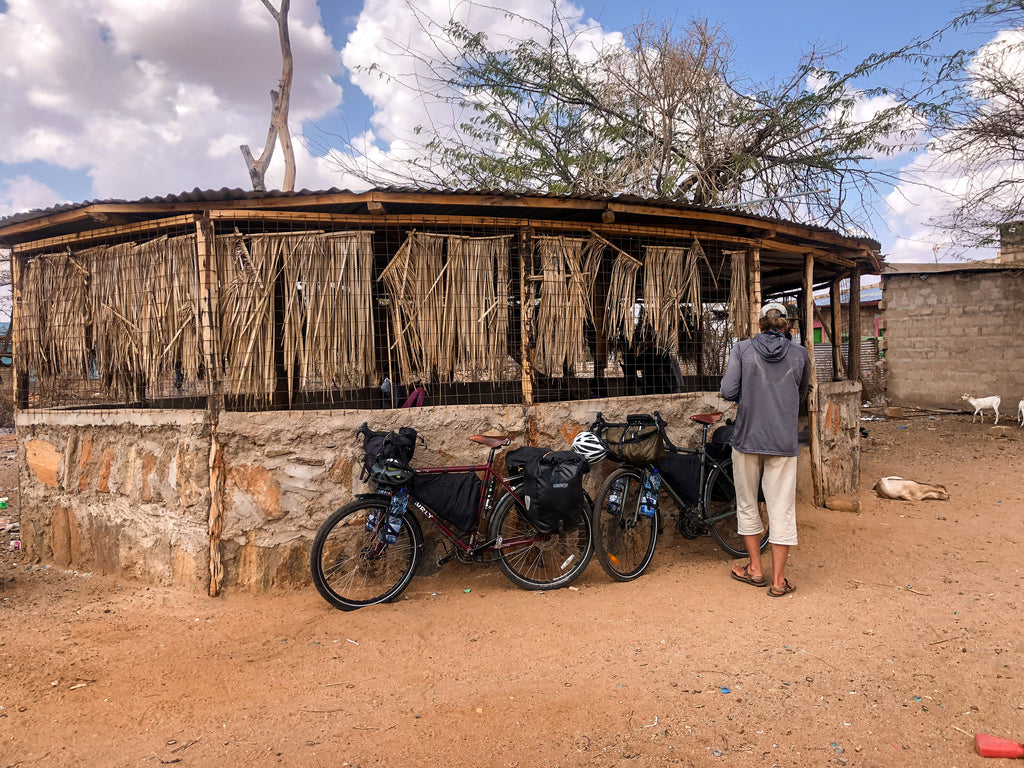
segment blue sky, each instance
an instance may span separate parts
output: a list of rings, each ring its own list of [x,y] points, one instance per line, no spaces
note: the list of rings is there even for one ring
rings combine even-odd
[[[71,201],[173,194],[189,189],[249,186],[238,144],[263,145],[269,112],[269,92],[281,71],[275,28],[260,0],[177,0],[171,4],[127,0],[0,0],[0,167],[0,215]],[[311,137],[299,159],[297,188],[364,187],[357,179],[345,177],[320,157],[336,135],[365,144],[372,152],[387,153],[389,127],[415,124],[417,107],[394,88],[352,73],[354,64],[387,58],[390,38],[416,43],[419,38],[403,0],[375,0],[367,5],[351,0],[292,0],[291,28],[297,68],[292,107],[292,131]],[[843,60],[851,65],[869,53],[895,48],[944,24],[960,10],[960,3],[947,0],[864,1],[844,4],[793,0],[783,3],[723,0],[679,5],[667,2],[575,4],[608,35],[640,20],[642,12],[655,17],[673,15],[680,23],[697,16],[720,24],[735,42],[738,67],[755,79],[787,75],[810,47],[846,49]],[[923,224],[938,204],[922,198],[882,216],[875,236],[893,260],[931,260],[943,237]],[[551,0],[505,0],[501,8],[543,18]],[[468,8],[455,0],[418,0],[417,7],[437,17]],[[501,11],[477,9],[471,19],[497,32],[503,26]],[[951,38],[947,43],[975,47],[991,39],[992,31]],[[280,182],[280,166],[271,166],[269,185]]]

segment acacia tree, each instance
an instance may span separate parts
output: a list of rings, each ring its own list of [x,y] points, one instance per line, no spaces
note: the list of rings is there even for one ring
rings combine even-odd
[[[827,68],[832,52],[811,51],[787,79],[750,84],[734,72],[733,44],[721,29],[696,20],[679,31],[671,22],[645,20],[627,31],[624,43],[594,48],[591,31],[573,25],[554,8],[549,22],[520,19],[533,33],[495,45],[487,36],[455,20],[437,24],[410,8],[435,45],[430,52],[403,49],[418,74],[411,86],[424,101],[450,108],[402,139],[414,152],[404,168],[385,167],[357,154],[341,160],[342,169],[374,184],[430,181],[438,185],[576,194],[633,194],[710,206],[742,205],[751,212],[804,219],[858,233],[871,214],[866,204],[877,182],[895,179],[869,161],[893,153],[912,136],[902,105],[891,103],[862,119],[855,118],[855,106],[866,94],[851,87],[860,70],[843,75]],[[407,81],[371,62],[366,68],[400,85]]]
[[[1024,215],[1024,0],[998,0],[994,2],[977,2],[927,38],[915,40],[896,53],[884,54],[886,64],[895,58],[918,65],[924,73],[912,92],[903,87],[892,92],[926,121],[927,134],[931,137],[929,158],[922,169],[948,181],[945,190],[952,200],[950,211],[932,222],[948,231],[955,247],[966,248],[995,244],[1003,225],[1020,222]],[[941,42],[950,32],[968,29],[975,31],[1003,30],[984,46],[941,53]],[[881,62],[869,61],[867,67],[879,67]]]
[[[281,0],[280,10],[274,7],[269,0],[261,0],[277,24],[282,57],[282,72],[277,89],[270,91],[272,108],[269,130],[263,150],[258,159],[254,157],[248,145],[241,145],[240,149],[248,169],[254,190],[265,191],[265,175],[271,161],[276,144],[280,143],[285,163],[285,173],[282,189],[286,191],[293,191],[295,180],[295,158],[288,125],[290,94],[293,77],[293,63],[288,26],[288,15],[290,8],[290,0]]]

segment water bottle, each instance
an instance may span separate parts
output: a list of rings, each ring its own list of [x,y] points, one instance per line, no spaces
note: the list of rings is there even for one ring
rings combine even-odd
[[[661,481],[660,474],[657,469],[652,467],[645,480],[641,498],[640,513],[647,517],[652,517],[656,514],[658,489],[660,488]]]
[[[619,513],[621,506],[622,496],[626,480],[625,476],[615,480],[611,486],[606,504],[606,508],[609,513],[615,515]]]
[[[395,543],[400,531],[403,517],[407,508],[408,500],[408,494],[406,488],[401,488],[393,495],[390,507],[387,514],[387,524],[384,534],[384,538],[387,543]]]

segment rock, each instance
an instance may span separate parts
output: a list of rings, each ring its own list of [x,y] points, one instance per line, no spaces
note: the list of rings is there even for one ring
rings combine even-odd
[[[899,419],[904,418],[904,410],[899,407],[888,406],[881,409],[882,415],[888,418],[892,418]]]
[[[860,510],[860,501],[851,495],[836,495],[825,498],[825,507],[831,510],[858,513]]]

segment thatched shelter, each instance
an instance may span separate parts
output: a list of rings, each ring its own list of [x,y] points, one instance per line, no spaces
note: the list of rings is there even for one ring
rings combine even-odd
[[[136,201],[95,201],[21,214],[0,221],[0,246],[12,249],[15,290],[14,340],[20,455],[25,462],[22,513],[39,525],[21,524],[30,554],[68,564],[87,563],[211,588],[232,582],[253,587],[303,578],[302,553],[324,512],[354,492],[352,429],[363,421],[413,423],[428,433],[451,423],[522,431],[533,442],[568,435],[600,410],[612,415],[659,408],[684,426],[688,411],[723,407],[715,395],[730,344],[749,333],[763,298],[783,298],[800,310],[802,331],[813,327],[813,289],[848,282],[855,293],[860,274],[879,271],[878,243],[796,223],[631,197],[594,198],[398,189],[362,192],[258,193],[224,189]],[[809,412],[812,493],[817,501],[856,482],[856,405],[860,347],[851,337],[847,366],[835,351],[832,370],[823,372]],[[428,406],[414,412],[397,408],[419,386]],[[141,552],[144,540],[166,543],[159,564]],[[847,337],[838,313],[825,324],[830,340]],[[456,437],[444,439],[446,457],[466,452]],[[824,462],[827,451],[847,458]]]

